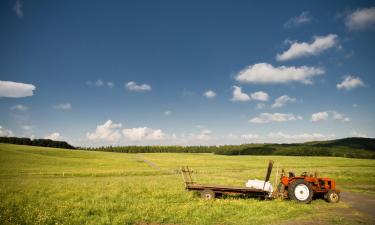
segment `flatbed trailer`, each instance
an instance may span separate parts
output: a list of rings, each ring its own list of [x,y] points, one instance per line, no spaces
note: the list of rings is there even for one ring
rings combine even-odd
[[[185,185],[185,189],[191,191],[198,191],[201,193],[201,197],[206,199],[210,199],[221,196],[222,194],[233,195],[243,195],[255,197],[268,198],[272,194],[267,191],[263,189],[257,189],[248,187],[228,186],[221,185],[203,184],[197,184],[194,180],[192,176],[193,171],[187,166],[181,168],[182,175]],[[274,162],[270,161],[265,181],[266,182],[268,181],[272,170],[273,163]]]

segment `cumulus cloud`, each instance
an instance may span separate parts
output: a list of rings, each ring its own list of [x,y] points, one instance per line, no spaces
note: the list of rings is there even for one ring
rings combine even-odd
[[[281,132],[272,132],[268,134],[268,137],[272,139],[277,142],[287,142],[285,143],[292,142],[303,142],[310,141],[327,140],[332,139],[336,137],[334,134],[326,135],[319,133],[312,133],[292,134],[288,134]]]
[[[245,83],[281,83],[296,82],[300,82],[304,84],[312,84],[312,78],[315,76],[321,75],[326,72],[320,68],[303,66],[299,67],[285,67],[287,66],[274,67],[270,64],[266,63],[259,63],[257,64],[251,65],[246,68],[242,70],[236,75],[235,79],[240,82]]]
[[[17,104],[17,105],[11,107],[11,110],[22,111],[26,111],[30,108],[29,107],[21,104]]]
[[[44,139],[48,139],[53,140],[55,141],[63,139],[61,138],[63,137],[59,134],[61,133],[55,132],[52,133],[44,137]]]
[[[344,114],[336,112],[337,111],[325,111],[321,112],[313,113],[311,116],[311,121],[314,122],[327,121],[325,120],[331,119],[340,121],[345,122],[349,122],[351,121],[350,118],[345,116]]]
[[[86,136],[89,140],[98,141],[107,141],[112,142],[117,141],[121,138],[121,134],[119,130],[122,126],[122,124],[121,123],[117,124],[113,123],[111,120],[107,120],[104,124],[100,125],[98,125],[95,131],[96,132],[89,133],[91,132],[87,132]]]
[[[22,0],[16,0],[15,5],[14,3],[13,9],[16,14],[19,18],[22,18],[23,16],[23,5],[21,1]]]
[[[153,129],[146,127],[137,127],[139,128],[135,128],[123,129],[122,132],[125,137],[131,141],[138,141],[149,140],[154,141],[161,140],[165,139],[166,135],[161,129]]]
[[[326,36],[318,36],[314,37],[314,39],[312,43],[302,42],[300,43],[296,42],[292,42],[292,43],[289,49],[284,52],[280,54],[277,54],[276,59],[279,61],[285,61],[303,57],[306,56],[317,55],[322,52],[328,49],[333,47],[337,44],[338,40],[337,39],[337,35],[333,34],[330,34]]]
[[[251,94],[251,98],[255,100],[262,101],[268,101],[269,97],[270,96],[266,93],[262,91],[257,91],[259,92],[255,92]]]
[[[144,91],[151,91],[152,89],[152,87],[151,86],[147,84],[143,84],[139,85],[135,82],[133,81],[131,81],[126,84],[125,85],[126,89],[130,90],[131,91],[143,92]]]
[[[242,88],[238,86],[233,86],[233,96],[231,100],[234,101],[240,101],[244,102],[245,101],[249,101],[251,100],[250,96],[245,93],[242,92]]]
[[[272,108],[279,108],[284,106],[288,103],[292,103],[296,101],[296,99],[294,98],[292,98],[287,95],[283,95],[281,96],[276,99],[275,100],[271,107]]]
[[[308,11],[305,11],[296,17],[291,18],[286,22],[284,23],[284,27],[287,28],[297,27],[301,25],[306,24],[312,21],[312,17]]]
[[[340,89],[350,90],[354,88],[364,86],[364,84],[362,80],[358,77],[353,76],[349,75],[347,75],[342,82],[336,85],[337,88]]]
[[[348,15],[347,15],[345,23],[348,29],[353,31],[356,30],[362,30],[370,27],[374,27],[375,23],[375,7],[372,7],[368,8],[358,9]]]
[[[1,126],[0,127],[0,137],[10,137],[14,136],[13,132],[10,130],[6,129]]]
[[[327,120],[329,115],[328,116],[328,112],[320,112],[312,114],[311,119],[312,122],[317,122]]]
[[[203,93],[205,94],[203,94],[206,98],[211,99],[216,97],[216,93],[214,91],[210,90],[207,91]]]
[[[290,121],[301,120],[303,119],[301,116],[292,114],[274,113],[261,113],[260,115],[249,120],[249,122],[254,123],[260,124],[264,123],[277,122],[285,122]]]
[[[33,91],[37,88],[34,85],[30,84],[16,82],[10,81],[0,81],[0,97],[9,97],[16,98],[32,96],[33,95]]]
[[[63,103],[61,104],[55,105],[54,104],[53,109],[60,110],[70,110],[72,107],[73,106],[69,103]]]

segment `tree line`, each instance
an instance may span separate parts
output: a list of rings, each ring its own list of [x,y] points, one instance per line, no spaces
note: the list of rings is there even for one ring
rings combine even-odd
[[[371,158],[375,159],[375,139],[367,138],[349,138],[323,142],[314,142],[290,144],[252,144],[232,145],[210,146],[125,146],[113,146],[91,147],[75,147],[63,141],[55,141],[47,139],[37,139],[10,137],[0,137],[0,142],[5,143],[61,148],[70,149],[77,149],[91,151],[120,152],[118,153],[211,153],[221,155],[273,155],[296,156],[330,156],[356,158]]]
[[[33,146],[50,147],[58,148],[71,149],[75,149],[75,147],[71,145],[64,141],[56,141],[48,139],[32,139],[28,138],[10,137],[0,137],[0,143],[6,143],[22,145],[29,145]]]

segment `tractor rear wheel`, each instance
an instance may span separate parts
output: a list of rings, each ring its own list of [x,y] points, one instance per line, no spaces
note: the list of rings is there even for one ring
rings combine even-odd
[[[324,198],[325,198],[327,202],[332,203],[338,203],[340,200],[340,194],[333,190],[329,190],[324,196]]]
[[[310,203],[312,200],[313,195],[313,191],[310,183],[302,179],[299,179],[294,181],[289,185],[288,190],[288,192],[289,198],[297,202],[304,203]]]
[[[201,197],[204,199],[208,199],[206,200],[213,199],[215,198],[215,192],[211,190],[207,189],[203,190],[201,193]]]

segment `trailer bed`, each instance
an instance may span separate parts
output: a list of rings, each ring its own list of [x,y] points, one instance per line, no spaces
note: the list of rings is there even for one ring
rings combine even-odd
[[[216,193],[235,194],[254,194],[267,195],[269,191],[263,191],[265,190],[251,188],[247,187],[229,186],[218,185],[202,184],[187,184],[185,189],[197,191],[210,190],[214,191]]]
[[[182,175],[185,185],[186,190],[193,191],[197,191],[201,192],[201,196],[206,199],[213,198],[216,196],[220,196],[222,194],[237,195],[258,196],[262,196],[266,199],[270,195],[269,191],[268,191],[261,189],[247,187],[231,186],[221,185],[203,184],[199,184],[195,182],[192,175],[193,171],[188,167],[187,166],[181,168]]]

